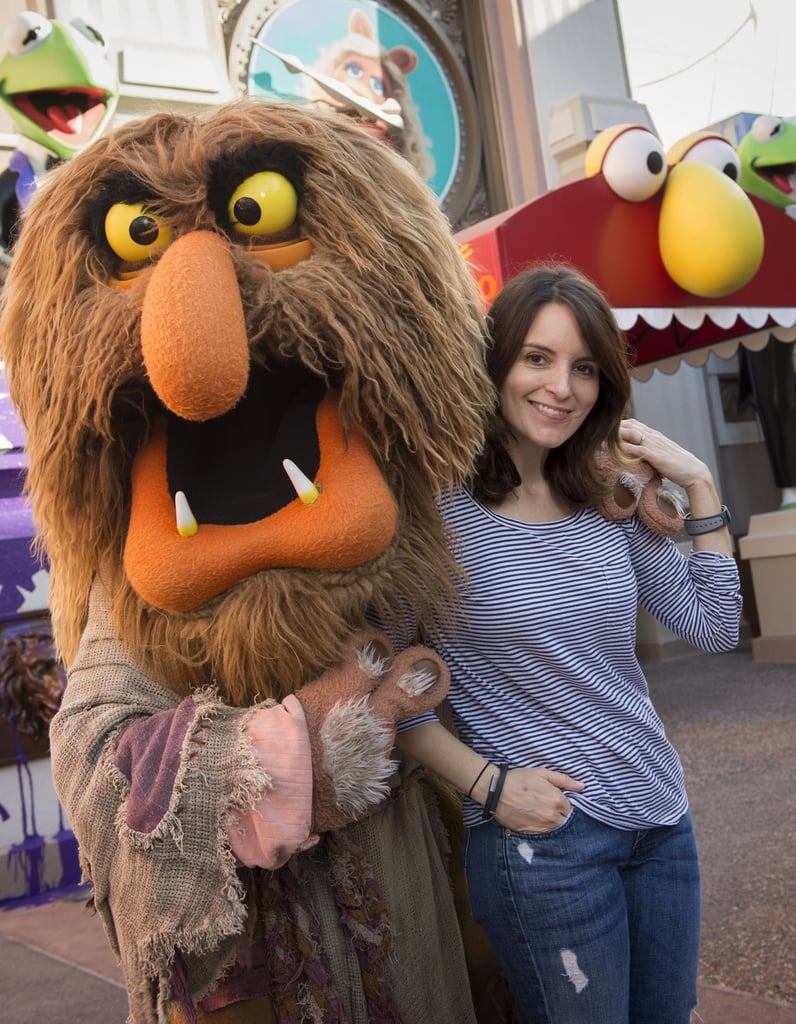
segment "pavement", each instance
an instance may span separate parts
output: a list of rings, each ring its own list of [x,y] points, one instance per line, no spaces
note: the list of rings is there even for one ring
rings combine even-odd
[[[796,1024],[796,786],[796,665],[755,662],[748,642],[724,655],[689,654],[644,665],[652,698],[684,763],[700,851],[703,879],[703,930],[698,1019],[704,1024]],[[50,1020],[65,1024],[125,1024],[127,1003],[121,972],[105,940],[99,920],[85,909],[83,891],[72,891],[39,906],[0,907],[0,1024],[26,1024]]]

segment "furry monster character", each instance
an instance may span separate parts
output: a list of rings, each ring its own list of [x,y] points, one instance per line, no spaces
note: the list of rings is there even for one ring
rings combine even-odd
[[[469,1021],[473,1014],[445,865],[445,842],[430,794],[414,775],[395,776],[389,756],[396,721],[442,699],[448,678],[441,662],[424,647],[394,653],[385,635],[366,628],[368,608],[387,618],[400,600],[411,602],[422,623],[443,612],[456,574],[433,496],[468,474],[492,397],[483,368],[480,297],[432,194],[401,157],[341,116],[245,99],[199,119],[165,114],[125,125],[52,173],[30,205],[3,300],[2,351],[28,439],[29,487],[42,546],[52,564],[52,613],[57,643],[70,672],[65,701],[52,726],[53,770],[108,937],[126,972],[132,1021]]]

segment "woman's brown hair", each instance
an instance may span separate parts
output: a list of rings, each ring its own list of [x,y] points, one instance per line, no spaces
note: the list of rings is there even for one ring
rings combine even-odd
[[[490,309],[487,363],[489,374],[498,392],[518,357],[531,326],[542,308],[551,303],[561,304],[571,311],[599,369],[599,394],[594,407],[578,431],[559,447],[550,450],[544,465],[545,476],[555,492],[577,507],[594,503],[605,491],[605,484],[596,472],[594,455],[603,445],[618,462],[626,461],[618,449],[618,426],[630,399],[631,389],[627,343],[604,296],[597,286],[574,268],[561,264],[542,264],[528,268],[511,279],[501,290]],[[476,467],[472,489],[477,499],[489,503],[498,503],[520,483],[519,475],[508,453],[507,446],[512,436],[508,425],[497,406],[488,425],[487,440]]]

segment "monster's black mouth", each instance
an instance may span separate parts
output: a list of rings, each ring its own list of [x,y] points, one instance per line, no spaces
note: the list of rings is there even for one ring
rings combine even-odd
[[[254,363],[244,396],[231,411],[214,419],[197,423],[169,415],[167,433],[167,475],[170,494],[183,492],[197,521],[225,526],[258,522],[296,499],[296,493],[282,465],[284,459],[291,459],[311,480],[316,476],[320,461],[320,447],[316,426],[317,408],[325,392],[324,384],[301,367],[292,367],[273,373]]]

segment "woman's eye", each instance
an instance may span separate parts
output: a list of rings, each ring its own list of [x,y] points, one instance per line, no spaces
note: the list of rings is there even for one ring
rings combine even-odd
[[[118,257],[126,262],[140,262],[150,258],[167,247],[171,239],[171,231],[141,203],[116,203],[107,212],[104,225],[106,238],[112,250]]]
[[[298,208],[298,197],[295,189],[289,180],[278,172],[266,171],[257,173],[246,179],[236,190],[229,201],[228,210],[233,230],[240,234],[256,236],[271,235],[284,231],[295,222]]]

